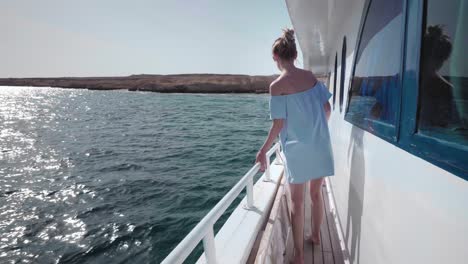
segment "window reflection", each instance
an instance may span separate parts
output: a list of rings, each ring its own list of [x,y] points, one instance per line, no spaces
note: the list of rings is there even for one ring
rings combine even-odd
[[[422,40],[419,105],[419,132],[451,141],[461,143],[466,145],[468,137],[467,128],[468,94],[468,68],[465,48],[468,41],[468,35],[463,20],[467,13],[467,5],[458,0],[451,1],[429,0],[426,4],[426,26]]]
[[[356,124],[360,124],[367,127],[371,130],[372,122],[377,121],[394,126],[395,125],[398,102],[398,96],[400,88],[400,78],[402,51],[403,15],[402,16],[403,4],[402,0],[389,1],[381,0],[372,0],[370,4],[366,20],[364,25],[357,55],[355,70],[352,83],[349,106],[346,118]]]

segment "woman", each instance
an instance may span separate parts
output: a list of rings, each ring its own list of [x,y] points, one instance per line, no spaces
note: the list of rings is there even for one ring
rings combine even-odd
[[[319,82],[312,72],[297,68],[293,65],[297,55],[293,29],[285,29],[281,37],[274,42],[272,50],[273,58],[281,72],[280,76],[270,84],[270,117],[273,123],[267,138],[257,155],[256,162],[260,162],[262,172],[266,166],[266,153],[278,135],[280,136],[280,141],[285,159],[285,175],[289,184],[292,201],[291,213],[294,244],[294,263],[303,263],[303,258],[304,196],[305,184],[310,183],[310,193],[313,205],[313,222],[312,233],[306,240],[315,244],[320,244],[320,227],[323,217],[323,203],[321,193],[321,188],[324,176],[330,176],[334,174],[334,164],[327,121],[330,115],[331,109],[328,99],[332,96],[323,83]]]
[[[444,33],[442,25],[427,26],[427,31],[424,35],[423,41],[421,71],[421,92],[419,126],[425,130],[431,130],[435,127],[442,127],[447,128],[451,125],[461,127],[461,122],[454,98],[453,92],[454,86],[440,74],[440,70],[446,61],[450,58],[453,47],[449,36]]]

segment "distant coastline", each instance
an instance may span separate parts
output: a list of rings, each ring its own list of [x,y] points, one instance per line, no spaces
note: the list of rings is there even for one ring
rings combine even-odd
[[[264,76],[234,75],[222,74],[189,74],[167,75],[151,75],[143,74],[141,75],[133,75],[121,77],[63,77],[41,78],[0,78],[0,86],[21,86],[52,87],[97,90],[118,90],[141,91],[148,91],[166,93],[267,93],[270,84],[278,75]]]
[[[165,75],[156,75],[143,74],[137,75],[111,77],[58,77],[36,78],[0,78],[0,86],[20,86],[51,87],[77,89],[102,90],[118,90],[141,91],[147,91],[165,93],[268,93],[270,84],[278,75],[261,76],[218,74],[187,74]],[[325,76],[318,76],[324,82]]]

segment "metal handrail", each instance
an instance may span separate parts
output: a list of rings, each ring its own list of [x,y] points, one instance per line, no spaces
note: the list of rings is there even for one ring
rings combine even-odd
[[[203,245],[206,259],[208,264],[213,264],[217,262],[214,239],[214,232],[213,227],[215,223],[227,209],[242,191],[246,186],[247,194],[247,209],[253,208],[253,178],[260,168],[260,163],[256,163],[239,181],[208,213],[170,253],[162,262],[161,264],[177,264],[182,263],[186,259],[201,240],[203,240]],[[267,164],[265,171],[265,180],[270,180],[270,157],[274,152],[279,159],[280,144],[276,143],[266,154]]]

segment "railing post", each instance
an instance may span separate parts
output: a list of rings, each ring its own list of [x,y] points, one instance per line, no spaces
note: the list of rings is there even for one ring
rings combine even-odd
[[[269,155],[267,155],[266,158],[267,161],[265,171],[265,176],[264,181],[271,181],[270,166],[270,162],[271,156]]]
[[[248,180],[246,187],[247,195],[247,206],[249,209],[253,208],[253,176],[251,176]]]
[[[260,168],[260,163],[256,163],[241,179],[208,213],[176,247],[169,254],[163,261],[162,264],[167,264],[182,263],[186,259],[201,240],[202,240],[207,264],[216,264],[217,260],[214,235],[213,227],[214,223],[218,220],[239,194],[246,188],[247,196],[246,203],[242,206],[247,209],[254,209],[254,196],[253,189],[254,177]],[[278,149],[279,145],[275,145],[275,147],[270,149],[267,153],[268,163],[267,169],[268,171],[268,179],[270,179],[270,163],[271,155]]]
[[[278,147],[275,152],[276,152],[276,159],[275,164],[277,165],[281,165],[282,163],[282,159],[280,153],[280,148]]]
[[[208,264],[216,264],[216,253],[214,239],[214,235],[213,226],[211,226],[203,239],[203,243],[204,251],[207,263]]]

